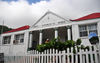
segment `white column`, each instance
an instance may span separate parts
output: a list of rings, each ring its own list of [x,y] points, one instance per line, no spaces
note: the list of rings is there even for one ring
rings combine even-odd
[[[33,34],[31,30],[30,34],[29,43],[29,48],[33,47],[32,46],[32,42]]]
[[[55,38],[59,37],[58,36],[58,28],[55,28]]]
[[[24,52],[25,50],[25,53],[26,55],[28,50],[29,46],[28,48],[29,38],[29,31],[26,31],[24,37],[25,48]]]
[[[71,33],[70,26],[67,26],[67,30],[68,36],[68,40],[71,40]]]
[[[10,53],[13,52],[13,44],[14,38],[14,34],[11,35],[10,47],[9,51]]]
[[[39,39],[39,44],[42,44],[42,30],[40,30]]]

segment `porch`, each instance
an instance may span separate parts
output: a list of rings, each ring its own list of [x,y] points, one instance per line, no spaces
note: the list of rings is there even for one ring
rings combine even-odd
[[[60,41],[63,42],[65,42],[67,40],[72,40],[72,30],[71,26],[62,26],[64,27],[51,28],[47,29],[37,30],[33,31],[35,30],[31,31],[30,30],[29,39],[29,48],[34,49],[35,49],[37,45],[41,44],[45,44],[46,40],[49,39],[50,41],[55,38],[60,37]]]

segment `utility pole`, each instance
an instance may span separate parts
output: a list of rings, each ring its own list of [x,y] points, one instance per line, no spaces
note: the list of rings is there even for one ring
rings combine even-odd
[[[3,32],[3,30],[4,20],[2,24],[1,35]]]
[[[2,40],[2,36],[3,30],[4,22],[3,20],[2,26],[0,38],[0,50],[1,48]]]

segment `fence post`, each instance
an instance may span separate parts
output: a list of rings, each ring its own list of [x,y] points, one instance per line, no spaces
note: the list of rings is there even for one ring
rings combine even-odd
[[[88,52],[87,48],[86,51],[86,63],[89,63]]]
[[[81,56],[82,60],[82,63],[85,63],[85,54],[84,53],[85,51],[81,49],[82,58]]]
[[[92,46],[94,47],[94,50],[95,54],[94,52],[95,58],[95,62],[98,63],[97,53],[97,49],[96,46]]]
[[[51,48],[50,51],[50,57],[49,62],[51,63],[52,58],[51,55]]]
[[[80,63],[82,63],[82,53],[81,49],[79,49],[80,57]]]
[[[61,51],[59,51],[59,62],[61,63]]]
[[[66,51],[64,50],[62,54],[63,54],[63,63],[66,63],[67,58],[66,60],[66,53],[65,55]]]
[[[42,53],[42,57],[41,61],[42,59],[41,63],[43,63],[43,58],[44,60],[43,55],[43,51]]]
[[[58,50],[56,48],[56,63],[58,63]]]
[[[39,53],[39,63],[40,63],[40,51]]]
[[[77,48],[75,48],[76,52],[75,57],[76,59],[76,63],[78,63],[78,53]]]
[[[71,63],[74,63],[74,57],[73,54],[74,56],[73,51],[73,47],[71,47]]]
[[[47,52],[46,54],[47,51],[45,49],[45,54],[44,63],[46,63],[46,58],[47,54],[46,56]]]
[[[90,47],[90,55],[91,63],[95,62],[93,60],[93,52],[91,46]]]
[[[47,63],[49,63],[49,49],[47,49]]]
[[[55,54],[54,56],[55,52],[55,49],[53,49],[53,63],[55,63]]]
[[[67,48],[67,62],[70,63],[69,52],[69,48]]]

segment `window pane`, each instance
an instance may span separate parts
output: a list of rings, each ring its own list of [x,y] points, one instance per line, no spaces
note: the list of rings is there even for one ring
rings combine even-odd
[[[95,24],[91,25],[88,25],[88,29],[91,30],[96,30],[97,29],[97,25]]]
[[[79,31],[86,31],[87,30],[86,26],[80,26],[79,29]]]
[[[23,43],[24,41],[24,39],[20,39],[20,43]]]
[[[16,40],[19,40],[19,35],[16,35]]]
[[[20,39],[23,39],[24,37],[24,35],[20,35]]]
[[[6,41],[5,39],[3,44],[7,44],[7,39]]]
[[[93,32],[97,34],[97,30],[91,30],[93,31],[89,31],[89,33]]]
[[[83,31],[85,32],[80,32],[80,37],[87,36],[87,34],[88,36],[87,31]]]
[[[8,44],[10,44],[10,38],[8,41]]]

